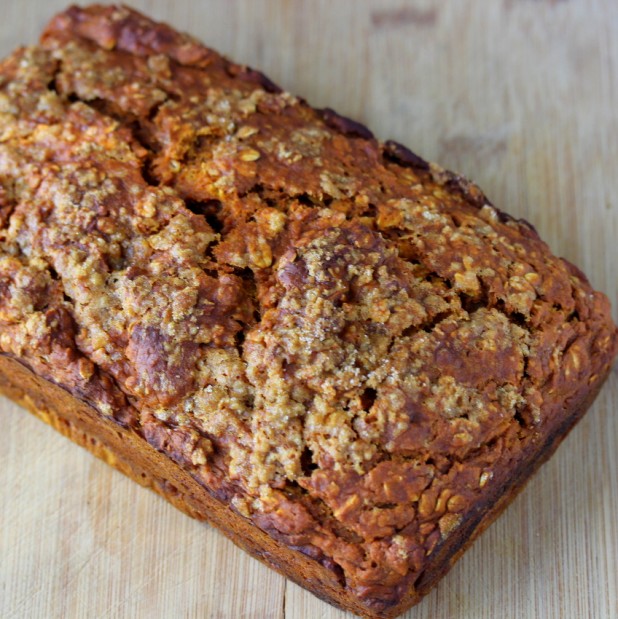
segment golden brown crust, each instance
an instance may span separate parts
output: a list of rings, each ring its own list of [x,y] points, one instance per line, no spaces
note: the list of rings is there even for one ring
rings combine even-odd
[[[276,541],[280,560],[285,546],[299,549],[340,585],[309,587],[367,616],[391,616],[416,601],[552,450],[584,410],[609,370],[618,342],[607,301],[574,266],[552,255],[528,222],[517,221],[495,209],[475,185],[422,159],[395,142],[379,143],[366,128],[329,110],[314,110],[255,71],[235,65],[187,37],[123,7],[71,8],[50,22],[38,47],[18,51],[0,64],[0,349],[99,411],[101,425],[114,424],[167,457],[173,467],[237,513],[245,538],[255,525]]]

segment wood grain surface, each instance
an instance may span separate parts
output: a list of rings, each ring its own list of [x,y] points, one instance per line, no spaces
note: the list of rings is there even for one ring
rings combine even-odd
[[[191,34],[236,60],[259,68],[282,86],[319,106],[329,106],[366,124],[382,139],[395,138],[422,155],[475,179],[498,207],[532,222],[555,251],[581,267],[618,310],[618,2],[614,0],[327,0],[240,0],[228,1],[142,0],[130,4]],[[248,557],[210,527],[194,522],[153,494],[127,480],[13,404],[0,401],[0,618],[93,618],[336,619],[347,617]],[[503,516],[487,531],[424,602],[404,615],[407,619],[618,618],[618,374],[616,367],[592,410]],[[0,1],[0,54],[34,41],[47,19],[65,6],[62,0]]]

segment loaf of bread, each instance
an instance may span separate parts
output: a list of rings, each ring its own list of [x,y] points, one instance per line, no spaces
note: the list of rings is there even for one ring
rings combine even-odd
[[[70,8],[50,22],[38,46],[18,50],[0,64],[0,390],[77,442],[194,517],[211,522],[247,551],[332,604],[366,617],[394,617],[418,601],[509,502],[588,408],[605,379],[618,346],[608,302],[573,265],[552,255],[530,224],[499,212],[473,183],[424,160],[396,142],[379,143],[366,128],[327,109],[317,110],[280,89],[260,73],[232,63],[188,37],[124,7]]]

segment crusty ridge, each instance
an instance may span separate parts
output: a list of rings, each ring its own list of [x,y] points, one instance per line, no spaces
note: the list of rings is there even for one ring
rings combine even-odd
[[[429,565],[431,556],[526,455],[605,375],[617,346],[606,299],[572,266],[552,255],[531,227],[499,213],[474,185],[419,158],[395,143],[379,144],[365,128],[328,110],[314,110],[254,71],[235,65],[191,40],[126,8],[94,7],[67,11],[50,24],[39,47],[17,52],[1,66],[0,213],[3,247],[0,263],[0,347],[140,434],[237,510],[276,537],[310,554],[338,573],[343,583],[377,609],[396,603]]]

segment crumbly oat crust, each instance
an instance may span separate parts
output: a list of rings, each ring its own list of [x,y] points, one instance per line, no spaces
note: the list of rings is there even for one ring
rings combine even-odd
[[[0,349],[138,434],[207,487],[212,494],[277,539],[315,558],[337,574],[343,586],[377,614],[403,600],[459,526],[506,485],[510,472],[602,383],[616,350],[617,338],[607,301],[573,265],[552,255],[528,222],[514,220],[494,208],[475,185],[420,158],[396,143],[379,144],[367,129],[328,110],[315,110],[252,70],[231,63],[187,37],[122,7],[71,8],[50,23],[39,46],[19,50],[0,64]]]

